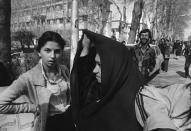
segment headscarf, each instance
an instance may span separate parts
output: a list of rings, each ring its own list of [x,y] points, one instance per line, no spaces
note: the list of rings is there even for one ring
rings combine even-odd
[[[76,124],[79,131],[137,131],[141,130],[136,119],[135,110],[135,98],[136,94],[142,85],[142,78],[137,66],[132,59],[131,54],[125,46],[118,42],[102,35],[92,32],[88,30],[83,30],[83,34],[86,34],[89,39],[94,43],[96,51],[99,54],[101,63],[101,83],[99,101],[93,101],[83,107],[80,107],[79,100],[80,97],[79,92],[80,85],[78,85],[78,76],[77,65],[79,58],[80,52],[77,51],[74,61],[74,65],[71,74],[71,87],[73,116]],[[95,81],[94,84],[88,84],[92,86],[96,86]],[[90,86],[87,88],[91,88]]]

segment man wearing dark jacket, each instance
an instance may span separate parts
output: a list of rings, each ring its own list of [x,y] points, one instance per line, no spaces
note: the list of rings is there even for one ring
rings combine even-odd
[[[134,53],[134,58],[139,68],[139,70],[142,74],[144,76],[145,82],[146,84],[150,79],[151,74],[150,74],[154,68],[156,63],[156,56],[155,52],[153,48],[151,48],[149,44],[151,43],[152,38],[151,33],[149,29],[145,29],[143,30],[139,33],[139,37],[140,41],[134,48],[133,55]]]
[[[168,71],[168,66],[170,55],[170,41],[168,39],[162,38],[160,44],[159,42],[159,47],[163,56],[163,58],[164,60],[162,64],[162,68],[161,69],[166,72]]]

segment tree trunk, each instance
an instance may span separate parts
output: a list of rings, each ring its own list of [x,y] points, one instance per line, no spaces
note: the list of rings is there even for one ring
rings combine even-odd
[[[120,17],[118,31],[119,29],[119,38],[121,35],[121,31],[122,19],[123,15],[120,9],[120,8],[115,1],[116,0],[112,0],[112,2],[116,7],[119,13]],[[123,13],[124,13],[124,12],[123,11]]]
[[[158,1],[159,0],[155,0],[154,3],[154,8],[153,12],[154,10],[153,15],[154,13],[153,17],[154,16],[152,20],[151,27],[152,35],[154,39],[157,39],[158,34],[156,33],[158,33],[157,30],[157,23],[158,25],[157,20],[157,7],[158,3],[157,5]]]
[[[126,10],[127,0],[124,0],[123,13],[123,21],[126,22]]]
[[[72,69],[73,62],[77,47],[78,39],[79,39],[78,28],[78,22],[79,24],[78,19],[78,0],[73,0],[72,3],[72,29],[71,42],[71,46],[70,61],[70,69]]]
[[[11,0],[0,0],[0,35],[1,33],[0,38],[0,60],[2,60],[5,64],[9,64],[11,61],[11,47],[10,30],[10,25],[11,9]]]
[[[133,43],[135,42],[136,36],[136,32],[138,31],[140,24],[140,20],[142,16],[142,12],[144,4],[143,0],[137,0],[136,2],[135,0],[134,7],[132,14],[132,20],[129,34],[128,43],[132,44]]]
[[[105,3],[107,4],[101,5],[104,7],[101,7],[101,12],[100,10],[102,18],[101,25],[102,25],[100,30],[100,34],[103,34],[103,36],[105,32],[104,31],[105,28],[108,20],[109,19],[110,11],[110,3]]]

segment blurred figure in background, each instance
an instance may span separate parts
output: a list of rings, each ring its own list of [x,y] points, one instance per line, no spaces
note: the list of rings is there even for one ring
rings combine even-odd
[[[168,70],[168,65],[170,57],[170,41],[168,39],[162,38],[160,42],[159,43],[159,47],[163,56],[164,61],[163,62],[161,68],[163,71],[167,72]]]
[[[184,51],[183,52],[185,53],[183,53],[185,57],[185,64],[184,68],[185,72],[185,78],[189,77],[190,78],[189,72],[189,68],[191,63],[191,43],[189,40],[185,45]]]

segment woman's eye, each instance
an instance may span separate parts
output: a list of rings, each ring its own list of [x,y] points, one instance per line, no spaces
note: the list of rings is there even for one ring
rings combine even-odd
[[[44,51],[48,53],[48,52],[52,51],[49,49],[45,49]]]

